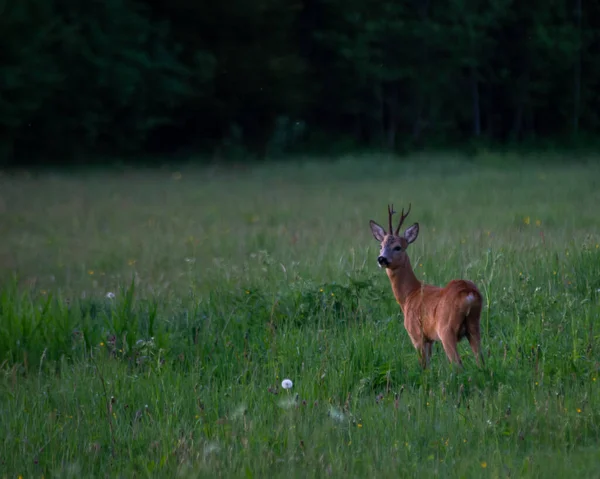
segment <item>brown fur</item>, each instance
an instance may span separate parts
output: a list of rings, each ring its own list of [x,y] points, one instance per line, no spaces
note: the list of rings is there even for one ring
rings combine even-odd
[[[440,340],[450,362],[463,366],[456,344],[466,336],[479,366],[484,363],[480,347],[480,317],[483,301],[481,293],[473,282],[466,280],[452,280],[444,288],[423,283],[416,278],[406,251],[409,244],[415,241],[418,235],[419,227],[417,223],[408,228],[403,235],[397,235],[402,219],[396,232],[386,233],[381,226],[371,220],[371,229],[376,239],[381,242],[381,251],[378,260],[381,266],[385,266],[395,297],[403,312],[404,318],[404,325],[414,346],[420,354],[422,366],[426,368],[431,356],[433,342]]]

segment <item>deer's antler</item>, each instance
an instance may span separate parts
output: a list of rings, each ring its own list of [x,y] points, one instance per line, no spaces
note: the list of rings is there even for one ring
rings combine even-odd
[[[404,210],[404,208],[402,209],[401,216],[398,226],[396,229],[394,234],[397,236],[404,221],[410,212],[411,208],[411,203],[409,203],[409,206],[407,211],[405,215]],[[391,230],[391,214],[390,216],[390,232]]]
[[[392,218],[393,214],[397,213],[393,210],[393,203],[392,205],[388,205],[389,224],[389,233],[390,235],[393,233]]]

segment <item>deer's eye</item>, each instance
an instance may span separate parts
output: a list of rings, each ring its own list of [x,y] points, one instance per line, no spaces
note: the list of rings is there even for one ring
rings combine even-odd
[[[397,246],[392,249],[395,251],[401,251],[401,247],[399,246]]]

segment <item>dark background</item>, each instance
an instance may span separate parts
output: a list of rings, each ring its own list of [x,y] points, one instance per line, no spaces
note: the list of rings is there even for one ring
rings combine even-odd
[[[332,153],[364,149],[404,152],[420,148],[505,147],[577,147],[594,144],[594,134],[600,130],[600,2],[537,0],[369,0],[0,0],[0,165],[83,163],[116,156],[137,160],[193,153],[202,161],[261,158],[297,153]]]

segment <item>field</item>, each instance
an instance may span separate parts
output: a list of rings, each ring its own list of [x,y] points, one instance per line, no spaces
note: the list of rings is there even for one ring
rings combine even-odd
[[[213,168],[192,167],[65,173],[2,173],[0,181],[0,477],[430,477],[598,477],[600,447],[600,165],[596,159],[483,156],[475,159],[422,156],[405,159],[369,157]],[[420,222],[420,237],[408,250],[418,278],[438,285],[460,276],[475,281],[486,299],[481,321],[485,368],[478,369],[466,341],[459,345],[465,369],[452,368],[437,343],[429,370],[421,371],[385,274],[376,264],[379,247],[368,228],[370,219],[386,224],[388,202],[400,208],[411,202],[413,209],[406,223]],[[281,388],[285,377],[294,381],[291,390]]]

